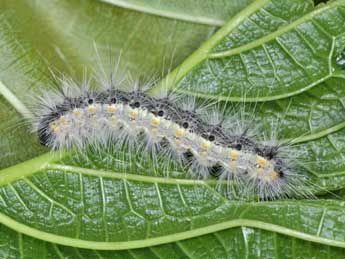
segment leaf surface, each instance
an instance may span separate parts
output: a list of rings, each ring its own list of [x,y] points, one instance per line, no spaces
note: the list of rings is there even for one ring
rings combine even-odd
[[[172,170],[170,178],[165,178],[162,173],[153,172],[154,161],[133,164],[128,160],[103,153],[98,156],[81,157],[71,153],[60,157],[47,154],[0,172],[0,190],[1,254],[6,258],[30,257],[41,258],[235,258],[265,257],[282,258],[341,258],[345,248],[344,203],[337,200],[289,200],[270,202],[242,202],[226,199],[212,181],[192,180],[181,172]],[[287,1],[257,1],[239,14],[200,48],[210,47],[209,42],[217,42],[217,46],[212,46],[210,54],[244,49],[243,56],[257,54],[262,45],[281,38],[297,46],[300,55],[313,61],[311,68],[299,66],[284,48],[280,69],[292,79],[268,91],[266,81],[272,73],[269,63],[251,62],[250,58],[244,59],[243,64],[257,71],[259,66],[266,64],[265,73],[243,75],[244,81],[231,79],[238,82],[231,91],[240,96],[243,82],[254,80],[257,88],[264,89],[254,97],[268,101],[259,104],[255,112],[258,123],[266,124],[273,120],[281,120],[279,133],[282,138],[293,139],[310,163],[306,172],[314,176],[313,183],[324,187],[325,191],[342,189],[344,185],[342,152],[343,148],[343,72],[334,64],[334,58],[341,52],[343,41],[340,30],[344,1],[337,1],[314,10],[311,2],[299,0]],[[3,19],[2,39],[0,52],[5,57],[0,65],[0,81],[17,99],[6,98],[4,107],[15,106],[26,99],[26,91],[35,91],[50,84],[46,63],[76,77],[81,77],[84,63],[87,67],[93,68],[94,56],[88,55],[92,48],[91,37],[101,48],[101,55],[107,55],[107,43],[127,49],[124,60],[131,70],[139,74],[161,67],[160,52],[154,57],[144,50],[148,44],[161,50],[167,37],[173,30],[178,33],[173,37],[181,40],[178,60],[196,47],[215,27],[184,23],[115,8],[110,9],[109,5],[84,1],[61,1],[57,4],[42,2],[34,6],[23,2],[17,6],[4,0],[7,10],[16,7],[24,18],[33,19],[25,10],[33,10],[37,16],[32,22],[41,26],[41,32],[49,32],[45,41],[40,42],[26,26],[25,21],[10,15]],[[244,69],[231,67],[232,57],[227,57],[195,60],[200,50],[186,60],[184,64],[168,76],[168,80],[177,74],[179,87],[201,87],[210,83],[214,70],[202,70],[202,63],[223,60],[217,64],[217,71],[243,73]],[[317,41],[321,52],[310,55],[310,48],[293,35],[296,29],[324,19],[331,21],[339,19],[325,27]],[[168,31],[150,28],[158,21]],[[152,34],[162,37],[155,45],[152,41]],[[149,43],[127,45],[143,38]],[[214,97],[215,92],[207,89],[207,97]],[[55,39],[57,48],[52,48],[50,39]],[[147,66],[138,65],[138,60],[145,60]],[[186,64],[188,68],[187,74],[181,74]],[[14,34],[9,33],[11,27],[17,28]],[[200,38],[194,40],[199,27]],[[292,89],[303,89],[294,95]],[[70,14],[74,19],[62,19]],[[110,29],[119,33],[109,35]],[[225,72],[215,78],[221,80]],[[162,9],[160,4],[151,8]],[[93,16],[94,6],[98,14]],[[323,69],[327,65],[328,75]],[[134,32],[128,37],[128,30]],[[192,38],[193,46],[188,45]],[[314,71],[316,65],[320,70]]]

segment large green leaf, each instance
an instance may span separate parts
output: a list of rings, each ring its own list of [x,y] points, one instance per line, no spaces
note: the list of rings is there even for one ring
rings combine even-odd
[[[326,245],[345,247],[345,230],[341,227],[344,222],[343,215],[345,211],[343,203],[334,201],[286,201],[245,203],[226,199],[211,185],[204,181],[146,176],[137,175],[130,172],[120,173],[89,169],[59,163],[60,159],[48,163],[50,154],[2,171],[0,181],[1,186],[0,193],[0,222],[19,232],[54,243],[76,247],[106,250],[131,249],[174,242],[239,226],[255,227]]]
[[[1,228],[1,255],[6,258],[26,257],[31,258],[290,258],[340,258],[345,250],[335,247],[345,247],[344,218],[345,208],[343,202],[328,200],[290,200],[270,202],[241,202],[225,198],[213,181],[192,180],[186,177],[183,171],[171,171],[170,178],[165,178],[159,168],[153,171],[154,160],[136,164],[127,159],[126,153],[115,156],[104,151],[96,156],[88,153],[83,156],[73,153],[65,154],[61,157],[48,154],[0,172],[0,222],[6,225]],[[0,66],[0,78],[6,94],[6,107],[12,105],[22,112],[21,102],[26,100],[25,91],[34,90],[50,83],[45,63],[80,77],[82,64],[93,68],[94,56],[89,54],[92,47],[91,38],[101,45],[101,54],[106,55],[105,41],[113,46],[127,46],[130,41],[116,40],[116,36],[110,36],[106,33],[108,27],[103,24],[107,12],[111,13],[107,21],[116,28],[120,16],[126,20],[119,28],[141,16],[151,20],[143,24],[142,30],[159,18],[131,12],[133,20],[122,17],[120,9],[108,10],[109,6],[85,1],[50,3],[39,1],[35,7],[24,2],[18,5],[4,1],[8,10],[15,8],[22,12],[23,17],[32,17],[23,10],[28,8],[38,14],[35,24],[40,25],[43,31],[49,32],[46,41],[40,42],[26,24],[26,20],[7,15],[3,24],[6,37],[0,38],[4,59]],[[342,13],[338,14],[323,29],[326,34],[334,35],[331,41],[333,47],[319,56],[314,53],[310,60],[319,62],[320,71],[300,82],[300,74],[293,73],[297,63],[289,69],[283,65],[282,71],[290,72],[291,83],[278,85],[274,90],[280,100],[267,92],[254,93],[261,100],[275,99],[261,104],[254,110],[258,123],[266,124],[273,120],[281,120],[279,133],[282,138],[296,138],[294,142],[304,153],[309,162],[328,161],[308,165],[307,171],[311,174],[313,182],[329,190],[342,189],[344,185],[342,150],[343,146],[343,86],[342,71],[335,66],[334,58],[342,49],[343,40],[334,29],[340,29]],[[176,83],[188,90],[191,86],[198,90],[216,70],[201,71],[202,62],[213,62],[217,59],[206,59],[204,50],[216,51],[245,49],[244,54],[252,55],[262,42],[284,38],[298,47],[302,57],[308,54],[310,49],[300,44],[291,31],[317,17],[327,18],[334,12],[341,12],[345,1],[337,1],[313,11],[311,1],[258,0],[228,23],[168,77],[168,83]],[[146,60],[148,66],[142,70],[136,60],[142,60],[132,53],[124,59],[127,64],[134,65],[133,71],[146,72],[160,65],[159,52],[154,62]],[[194,37],[196,28],[205,34],[205,27],[181,23],[184,29],[190,27],[180,35],[182,45]],[[266,86],[265,79],[270,73],[260,73],[254,79],[257,87]],[[231,73],[235,71],[226,61],[218,64],[217,69]],[[329,46],[329,38],[320,36],[317,40],[320,46]],[[91,8],[96,6],[101,10],[92,23]],[[333,66],[327,75],[322,72],[322,63]],[[75,21],[61,19],[75,10]],[[51,39],[56,39],[59,52],[51,48]],[[172,20],[162,19],[162,29]],[[290,94],[291,88],[300,88],[301,92]],[[136,54],[145,56],[145,51],[139,47]],[[244,65],[252,66],[250,59],[244,59]],[[221,82],[226,73],[221,73],[217,77]],[[131,249],[122,251],[100,251],[101,250]],[[214,93],[208,89],[207,96],[213,97]],[[18,31],[10,33],[13,25]],[[148,36],[146,30],[139,38]],[[102,37],[103,30],[110,38]],[[212,43],[219,43],[219,50]],[[88,24],[96,24],[91,30]],[[250,72],[243,77],[251,78]],[[124,28],[122,36],[128,35]],[[242,86],[237,83],[235,91]],[[282,65],[291,63],[283,60]],[[45,17],[50,17],[48,24]],[[74,54],[73,47],[78,47]],[[102,25],[100,31],[95,29]]]

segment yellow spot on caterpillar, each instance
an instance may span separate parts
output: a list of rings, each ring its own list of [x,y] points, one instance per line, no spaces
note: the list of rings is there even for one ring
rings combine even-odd
[[[256,163],[258,165],[262,168],[265,168],[268,164],[268,160],[260,156],[257,156]]]
[[[67,120],[66,116],[61,116],[59,119],[60,123],[63,124],[67,124],[68,120]]]
[[[239,160],[238,159],[240,155],[240,151],[239,153],[237,150],[232,149],[231,151],[230,149],[230,159],[233,161]]]
[[[130,119],[135,120],[136,119],[138,115],[138,111],[136,110],[131,110],[129,113],[129,115]]]
[[[81,118],[81,114],[80,110],[76,109],[75,110],[74,108],[73,113],[74,116],[79,118],[80,116]]]
[[[89,107],[88,105],[88,112],[94,114],[92,113],[96,113],[96,107],[94,105],[90,105]]]
[[[207,151],[210,147],[210,143],[206,141],[204,141],[201,145],[201,149],[205,151]]]
[[[269,177],[270,176],[272,180],[276,180],[278,177],[278,173],[276,171],[272,171],[269,173]]]
[[[116,116],[112,115],[111,117],[111,121],[114,125],[117,121],[117,120]]]
[[[156,126],[156,127],[160,125],[160,119],[156,117],[154,117],[153,119],[152,117],[151,124],[152,126]]]
[[[117,110],[116,106],[112,104],[113,105],[108,105],[107,108],[107,112],[110,113],[115,113]]]
[[[175,132],[175,136],[176,138],[180,138],[184,136],[186,132],[185,131],[184,129],[177,129]]]

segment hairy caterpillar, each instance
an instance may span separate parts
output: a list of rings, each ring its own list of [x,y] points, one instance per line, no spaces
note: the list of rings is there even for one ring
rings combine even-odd
[[[215,178],[219,180],[234,183],[247,194],[257,196],[261,199],[270,199],[295,195],[305,195],[303,188],[303,177],[297,174],[289,159],[282,155],[286,150],[285,146],[263,144],[254,134],[248,134],[248,127],[243,127],[243,123],[238,117],[227,116],[225,111],[222,112],[222,105],[202,102],[193,97],[180,95],[175,91],[162,90],[155,98],[145,94],[152,84],[148,83],[131,82],[132,90],[122,91],[123,80],[117,82],[112,75],[110,80],[97,80],[98,90],[92,90],[89,81],[84,81],[81,86],[71,80],[61,79],[61,86],[58,90],[49,92],[39,97],[35,110],[34,124],[41,143],[53,149],[68,149],[75,147],[81,150],[89,145],[113,146],[117,149],[121,149],[126,146],[130,151],[149,155],[153,157],[164,156],[166,160],[182,164],[192,177],[204,179]]]

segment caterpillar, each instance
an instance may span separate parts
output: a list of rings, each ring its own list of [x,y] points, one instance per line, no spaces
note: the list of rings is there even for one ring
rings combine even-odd
[[[154,157],[163,156],[166,161],[182,164],[193,178],[212,179],[229,183],[235,183],[248,197],[253,195],[265,200],[306,194],[304,186],[304,177],[296,173],[296,168],[290,164],[292,159],[282,155],[287,150],[289,146],[263,143],[257,139],[237,116],[227,116],[220,102],[209,103],[190,96],[182,96],[176,91],[162,90],[157,96],[149,96],[147,93],[153,83],[143,83],[139,80],[130,82],[131,90],[123,90],[123,80],[115,80],[112,76],[110,80],[96,80],[97,90],[91,88],[90,81],[86,80],[80,85],[69,79],[61,79],[59,89],[48,92],[38,97],[34,111],[34,128],[42,144],[54,150],[77,148],[81,150],[90,145],[112,146],[119,150],[126,146],[132,152],[150,155]]]

